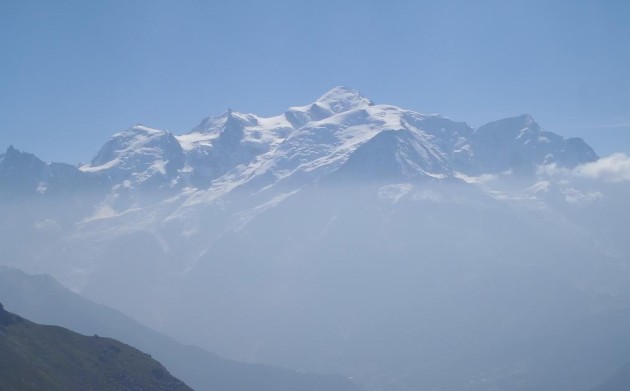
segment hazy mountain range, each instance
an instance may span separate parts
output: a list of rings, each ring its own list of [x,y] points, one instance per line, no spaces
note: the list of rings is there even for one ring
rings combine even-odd
[[[581,139],[565,138],[542,129],[529,114],[501,120],[473,129],[468,124],[373,102],[352,89],[336,87],[309,105],[290,108],[278,116],[266,118],[229,109],[222,116],[205,118],[197,127],[182,135],[139,125],[113,135],[90,162],[76,166],[46,162],[11,147],[0,156],[1,238],[0,260],[29,272],[48,273],[74,291],[119,310],[161,332],[233,359],[279,365],[296,370],[347,375],[369,390],[589,390],[609,378],[630,359],[628,321],[630,271],[625,226],[630,213],[628,157],[619,154],[601,158]]]
[[[169,370],[196,390],[236,391],[255,390],[272,390],[313,391],[320,390],[357,391],[359,388],[340,376],[333,376],[301,373],[257,364],[246,364],[223,359],[214,354],[196,347],[183,345],[168,337],[149,329],[116,310],[92,302],[68,290],[48,275],[29,275],[16,269],[0,267],[0,295],[7,309],[20,314],[39,323],[65,327],[85,335],[95,335],[111,337],[140,349],[165,365]]]

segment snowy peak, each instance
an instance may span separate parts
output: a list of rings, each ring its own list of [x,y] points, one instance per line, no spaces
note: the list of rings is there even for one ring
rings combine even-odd
[[[242,165],[250,164],[260,155],[267,153],[275,148],[295,129],[284,115],[273,117],[265,118],[250,114],[243,114],[229,109],[219,117],[210,117],[206,118],[190,132],[177,138],[185,152],[187,162],[185,170],[193,186],[200,187],[205,187],[213,180]]]
[[[536,135],[541,132],[541,128],[529,114],[524,114],[522,115],[503,119],[486,124],[475,130],[474,135],[480,139],[485,138],[504,139],[525,138]]]
[[[296,107],[292,107],[285,112],[285,117],[291,124],[296,129],[300,128],[310,122],[323,120],[338,114],[357,109],[364,109],[375,104],[372,101],[363,96],[356,90],[341,86],[334,88],[323,95],[310,105]]]
[[[469,174],[496,173],[509,171],[516,174],[525,175],[533,174],[539,166],[554,163],[560,166],[572,168],[579,164],[599,159],[594,151],[580,139],[567,139],[557,134],[543,130],[530,115],[526,114],[488,123],[475,130],[469,140],[469,146],[473,153],[468,167],[464,167],[460,170]]]
[[[240,113],[230,108],[228,108],[226,112],[219,116],[204,118],[199,125],[192,129],[189,133],[213,133],[218,135],[228,127],[241,129],[250,126],[255,126],[259,123],[256,115]]]
[[[182,168],[185,158],[181,147],[178,141],[170,132],[151,128],[141,125],[136,125],[125,131],[115,134],[100,150],[91,163],[80,167],[83,172],[104,174],[115,181],[130,180],[135,183],[146,182],[150,179],[159,177],[168,178],[175,176],[178,169]]]
[[[217,142],[222,143],[227,146],[233,146],[237,144],[241,141],[245,134],[244,130],[245,130],[244,122],[242,118],[238,118],[230,108],[227,113],[225,122],[224,126],[219,135]]]
[[[356,90],[341,86],[339,86],[332,89],[320,97],[315,103],[331,112],[336,114],[356,109],[365,108],[369,106],[373,106],[375,104],[370,100],[363,96]]]
[[[128,158],[133,155],[152,153],[154,154],[159,153],[164,145],[169,143],[171,136],[169,132],[150,128],[142,125],[136,125],[125,131],[114,134],[110,140],[102,147],[96,156],[88,166],[83,166],[87,169],[94,170],[109,168],[105,166],[120,165]]]

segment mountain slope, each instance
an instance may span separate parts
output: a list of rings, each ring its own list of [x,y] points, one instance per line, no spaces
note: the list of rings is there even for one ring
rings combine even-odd
[[[60,327],[38,325],[6,311],[0,303],[0,389],[8,391],[16,390],[55,390],[64,391],[96,389],[101,390],[136,390],[141,389],[177,391],[191,390],[185,384],[170,375],[164,367],[147,355],[131,347],[109,338],[91,337],[81,335]]]
[[[213,243],[188,273],[180,297],[198,302],[190,306],[207,308],[189,321],[184,305],[177,308],[167,326],[171,332],[195,333],[200,340],[210,341],[213,350],[237,357],[325,372],[339,367],[370,389],[505,390],[587,390],[627,357],[624,328],[629,324],[627,316],[617,319],[606,309],[611,298],[597,290],[615,291],[629,280],[621,258],[612,261],[590,246],[590,239],[570,224],[545,218],[545,213],[525,209],[526,220],[501,202],[494,202],[472,185],[438,182],[308,188],[260,214],[244,227],[227,233]],[[614,285],[608,275],[614,268],[622,280]],[[600,274],[606,276],[602,288],[596,284]]]
[[[43,275],[32,276],[18,270],[0,267],[0,296],[7,307],[39,322],[58,325],[86,334],[106,335],[131,344],[149,353],[164,364],[174,374],[198,390],[235,391],[316,391],[320,390],[341,391],[360,391],[357,386],[340,376],[323,375],[303,373],[262,365],[241,363],[224,359],[205,350],[180,344],[174,340],[149,329],[118,312],[107,307],[93,303],[67,290],[50,277]]]

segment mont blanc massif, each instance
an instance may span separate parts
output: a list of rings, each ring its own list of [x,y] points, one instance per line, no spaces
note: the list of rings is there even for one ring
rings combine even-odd
[[[600,158],[586,142],[544,130],[529,114],[498,120],[477,128],[437,115],[428,115],[372,101],[351,89],[338,86],[309,105],[290,108],[278,116],[266,118],[229,109],[222,115],[206,118],[189,132],[180,135],[139,124],[112,136],[88,164],[45,163],[35,156],[10,146],[0,157],[0,262],[6,266],[3,273],[49,274],[68,292],[107,306],[176,341],[236,362],[256,363],[297,375],[327,374],[337,386],[321,385],[320,390],[406,391],[411,390],[538,390],[563,391],[626,390],[630,380],[630,196],[630,181],[618,179],[609,167],[621,154]],[[190,355],[178,365],[192,368],[200,358]],[[33,301],[34,289],[22,289],[22,302]],[[0,297],[6,308],[19,313],[16,307]],[[80,315],[79,310],[64,315],[65,321]],[[264,389],[256,386],[226,389]],[[178,376],[194,388],[194,382]]]

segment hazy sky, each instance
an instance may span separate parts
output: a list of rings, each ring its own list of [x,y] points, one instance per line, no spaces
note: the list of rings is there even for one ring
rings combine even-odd
[[[566,135],[583,137],[602,155],[615,151],[630,151],[630,1],[386,1],[122,1],[40,1],[0,0],[0,150],[11,144],[48,160],[75,162],[89,160],[112,134],[139,123],[184,134],[205,116],[221,114],[227,108],[264,115],[278,114],[290,106],[307,104],[337,84],[357,88],[376,103],[388,103],[426,113],[436,113],[477,126],[491,120],[528,112],[546,129]]]

